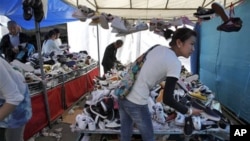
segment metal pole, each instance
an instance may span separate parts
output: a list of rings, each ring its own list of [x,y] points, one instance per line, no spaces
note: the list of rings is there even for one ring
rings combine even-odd
[[[101,62],[100,57],[100,52],[99,39],[99,29],[98,25],[96,25],[97,29],[97,40],[98,54],[98,59],[99,73],[99,77],[100,75],[101,70],[99,69],[101,69],[101,65],[100,60]]]
[[[35,21],[36,35],[37,44],[39,59],[39,64],[41,72],[42,80],[42,92],[44,96],[45,101],[44,99],[46,111],[46,113],[48,120],[49,127],[51,128],[50,114],[49,110],[50,112],[49,106],[47,92],[46,84],[45,80],[45,76],[43,68],[43,60],[41,52],[41,44],[40,29],[40,25],[39,23]]]

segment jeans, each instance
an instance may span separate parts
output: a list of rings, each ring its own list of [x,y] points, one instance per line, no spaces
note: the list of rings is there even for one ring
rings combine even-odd
[[[0,128],[0,141],[23,141],[23,137],[25,126],[24,124],[24,126],[17,128]]]
[[[126,99],[120,99],[118,100],[119,104],[119,109],[121,124],[121,141],[130,141],[133,133],[133,129],[134,125],[135,124],[137,128],[138,128],[143,140],[144,141],[154,141],[153,125],[152,124],[151,115],[150,113],[147,105],[138,105],[131,102]]]

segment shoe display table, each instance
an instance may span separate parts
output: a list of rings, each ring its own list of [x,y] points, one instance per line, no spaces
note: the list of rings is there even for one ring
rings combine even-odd
[[[205,130],[199,131],[194,130],[191,136],[185,136],[185,140],[189,141],[192,136],[195,135],[210,135],[217,139],[219,141],[225,141],[229,140],[229,133],[226,131],[222,129],[209,129]],[[178,126],[172,125],[165,129],[161,130],[154,130],[154,134],[157,135],[177,135],[184,136],[183,129],[183,128]],[[120,130],[108,129],[102,129],[90,130],[86,129],[86,130],[77,129],[73,132],[75,132],[79,133],[79,138],[81,135],[82,134],[115,134],[119,135],[120,134]],[[133,132],[133,134],[140,134],[138,130],[136,129],[134,129]]]
[[[97,75],[99,75],[99,69],[96,64],[87,66],[83,71],[78,72],[74,71],[74,76],[72,76],[72,73],[66,74],[63,76],[62,80],[58,79],[56,85],[48,86],[47,91],[48,101],[46,102],[43,94],[41,89],[39,89],[41,84],[32,85],[32,88],[36,88],[36,91],[32,90],[31,91],[32,117],[28,123],[25,128],[24,135],[24,139],[28,139],[40,131],[45,127],[48,126],[49,121],[53,121],[62,116],[63,113],[83,97],[87,93],[91,91],[94,87],[93,78]],[[46,113],[46,104],[48,104],[50,116],[49,119]]]

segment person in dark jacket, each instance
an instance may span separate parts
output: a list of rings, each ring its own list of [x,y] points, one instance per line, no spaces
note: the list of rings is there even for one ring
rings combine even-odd
[[[102,62],[103,70],[104,68],[104,73],[106,73],[111,70],[114,66],[115,62],[118,62],[116,57],[117,49],[121,47],[122,47],[123,43],[123,41],[121,40],[117,40],[117,41],[110,44],[106,47],[103,58]]]
[[[20,28],[15,21],[9,21],[7,24],[7,25],[9,32],[9,33],[3,36],[0,43],[0,53],[3,54],[5,59],[9,62],[14,61],[12,60],[16,59],[17,54],[24,48],[24,47],[27,42],[28,44],[29,38],[25,33],[20,32]],[[21,59],[20,61],[22,61]]]

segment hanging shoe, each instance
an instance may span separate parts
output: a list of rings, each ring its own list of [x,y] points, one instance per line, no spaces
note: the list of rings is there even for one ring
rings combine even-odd
[[[220,16],[223,21],[226,22],[229,20],[229,17],[226,12],[223,6],[220,4],[216,2],[214,2],[214,4],[213,2],[211,6],[215,13],[219,16]]]
[[[193,14],[195,17],[200,18],[204,18],[213,16],[215,14],[215,10],[213,9],[209,9],[202,7],[198,7],[197,10],[197,12]]]
[[[34,15],[35,19],[36,22],[40,23],[44,17],[43,4],[41,0],[35,0],[33,3],[32,7],[34,11]]]
[[[242,23],[243,23],[241,19],[242,18],[236,17],[235,18],[231,18],[227,21],[217,27],[218,32],[219,31],[232,32],[238,32],[242,27]]]
[[[32,18],[33,14],[33,10],[31,6],[31,0],[24,0],[22,4],[23,4],[23,15],[24,19],[28,21]]]

